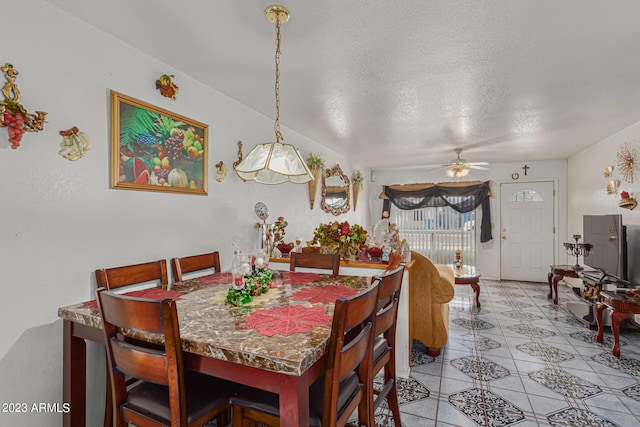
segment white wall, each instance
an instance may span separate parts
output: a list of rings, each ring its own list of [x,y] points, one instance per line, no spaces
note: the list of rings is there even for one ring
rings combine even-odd
[[[567,234],[567,210],[566,206],[567,194],[566,182],[567,178],[567,162],[563,160],[550,161],[526,162],[529,167],[526,177],[522,168],[525,163],[511,164],[491,164],[488,171],[472,170],[466,180],[491,181],[492,197],[490,202],[493,241],[479,244],[476,259],[476,264],[484,278],[500,278],[500,183],[515,182],[512,178],[513,173],[520,174],[517,182],[530,181],[553,181],[557,183],[557,230],[559,245],[555,254],[555,262],[566,263],[566,255],[561,249],[561,244]],[[444,182],[450,180],[444,169],[427,172],[423,169],[414,169],[410,170],[382,170],[376,171],[376,181],[371,192],[370,206],[371,210],[370,215],[373,220],[379,219],[382,211],[382,201],[378,198],[383,185],[434,182]],[[546,275],[539,280],[543,282],[547,280]],[[479,225],[477,232],[479,234]]]
[[[586,214],[622,214],[624,224],[636,225],[640,224],[640,207],[632,211],[618,206],[620,199],[619,195],[607,195],[606,186],[609,179],[616,179],[621,181],[619,190],[634,193],[636,197],[640,197],[640,172],[636,172],[634,183],[625,182],[621,176],[616,165],[616,153],[619,147],[626,142],[633,144],[640,153],[640,123],[636,123],[593,146],[569,158],[568,165],[568,210],[569,214],[568,235],[582,234],[582,217]],[[604,178],[604,169],[608,166],[614,166],[613,178]]]
[[[5,128],[0,128],[0,196],[0,287],[3,305],[0,315],[0,402],[39,403],[62,403],[62,322],[57,317],[57,308],[93,298],[95,269],[209,251],[220,250],[223,267],[231,263],[232,242],[248,249],[254,249],[254,204],[261,200],[270,207],[272,219],[282,215],[288,220],[287,239],[309,239],[318,223],[339,219],[369,227],[366,183],[357,212],[335,217],[320,210],[318,194],[314,211],[309,209],[307,185],[288,184],[269,186],[242,182],[232,171],[223,183],[216,182],[214,164],[222,160],[230,166],[237,157],[237,140],[243,140],[245,154],[257,143],[273,140],[273,119],[262,115],[51,6],[41,0],[28,0],[2,3],[4,41],[0,61],[12,63],[20,73],[16,82],[22,94],[21,102],[29,111],[42,110],[50,112],[44,132],[26,133],[19,149],[10,150]],[[109,90],[114,90],[209,125],[209,196],[116,190],[109,188]],[[90,347],[89,425],[101,424],[104,380],[104,359],[100,348]],[[285,141],[296,145],[305,157],[311,152],[322,152],[328,168],[338,162],[348,176],[357,167],[368,177],[369,171],[284,126]],[[57,132],[76,126],[92,137],[93,147],[84,158],[72,163],[57,154],[62,137]],[[61,414],[0,414],[0,425],[23,426],[60,426]],[[176,102],[161,96],[154,86],[155,80],[162,74],[175,74],[180,89]],[[268,90],[258,96],[273,96]]]

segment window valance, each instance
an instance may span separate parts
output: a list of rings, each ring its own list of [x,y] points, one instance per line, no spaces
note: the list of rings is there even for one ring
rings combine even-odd
[[[490,181],[483,182],[478,181],[474,182],[440,183],[413,184],[384,186],[379,198],[384,199],[383,211],[389,212],[389,203],[393,203],[398,209],[410,210],[428,207],[441,207],[448,206],[461,213],[469,212],[480,206],[482,210],[480,241],[484,243],[492,240],[490,205]],[[456,204],[450,201],[451,197],[462,198]]]

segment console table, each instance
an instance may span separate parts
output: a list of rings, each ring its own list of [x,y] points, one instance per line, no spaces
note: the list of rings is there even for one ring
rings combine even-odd
[[[452,264],[448,264],[452,269],[454,273],[454,283],[457,285],[469,285],[473,290],[475,294],[476,302],[476,307],[480,309],[481,305],[479,300],[480,290],[479,280],[480,274],[478,270],[475,266],[467,265],[457,268]]]
[[[550,265],[551,270],[548,274],[549,293],[548,296],[549,299],[553,298],[553,303],[556,304],[558,303],[558,291],[557,286],[559,281],[564,277],[579,278],[578,271],[575,266],[567,265]]]
[[[626,291],[626,293],[620,293],[609,291],[600,291],[600,301],[596,303],[596,320],[598,327],[598,331],[595,337],[595,341],[599,343],[603,342],[604,325],[603,322],[603,311],[608,308],[611,309],[611,327],[614,338],[614,344],[612,348],[612,354],[616,357],[620,357],[620,344],[619,340],[620,328],[620,323],[624,320],[628,319],[631,314],[640,314],[640,301],[637,297],[637,293],[633,291]]]

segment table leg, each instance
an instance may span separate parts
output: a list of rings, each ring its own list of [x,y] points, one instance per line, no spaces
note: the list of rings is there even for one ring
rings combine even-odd
[[[598,328],[597,333],[595,337],[595,341],[599,343],[603,343],[603,335],[604,331],[603,318],[603,311],[608,307],[604,303],[598,302],[595,305],[595,313],[596,321]]]
[[[548,294],[547,298],[550,299],[553,297],[552,279],[554,274],[553,272],[549,272],[548,275],[549,294]]]
[[[304,381],[300,381],[300,377],[290,376],[290,378],[285,379],[281,382],[280,389],[280,427],[308,427],[309,423],[309,388],[304,383]]]
[[[74,336],[73,331],[74,323],[64,319],[63,324],[63,402],[69,404],[71,409],[69,412],[63,414],[63,425],[67,427],[74,426],[86,426],[86,345],[85,340]]]
[[[477,280],[472,282],[471,281],[470,285],[474,291],[476,298],[476,307],[478,308],[482,307],[481,306],[479,299],[480,291],[480,287]]]
[[[629,317],[629,313],[616,311],[612,309],[611,320],[612,326],[611,326],[614,337],[614,344],[612,350],[612,354],[616,357],[620,357],[620,344],[619,340],[620,326],[621,321],[626,319]]]
[[[554,275],[552,282],[553,284],[553,289],[552,291],[555,295],[553,302],[554,304],[558,304],[558,282],[564,277],[561,275],[556,275],[558,274]]]

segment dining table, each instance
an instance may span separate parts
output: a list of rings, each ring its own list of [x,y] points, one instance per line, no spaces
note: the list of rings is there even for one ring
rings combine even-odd
[[[337,276],[305,272],[283,272],[282,284],[254,297],[250,303],[238,306],[228,303],[226,297],[232,282],[232,275],[228,271],[173,283],[167,290],[153,288],[126,292],[127,295],[158,299],[170,298],[176,300],[185,369],[191,370],[271,392],[279,395],[281,427],[309,426],[309,386],[325,371],[334,305],[337,298],[352,296],[371,285],[372,276]],[[101,318],[95,299],[59,308],[58,315],[63,321],[63,397],[72,410],[63,415],[63,425],[68,426],[82,426],[86,425],[87,340],[105,345]],[[162,336],[145,336],[135,331],[122,331],[126,335],[156,343],[162,343]]]

